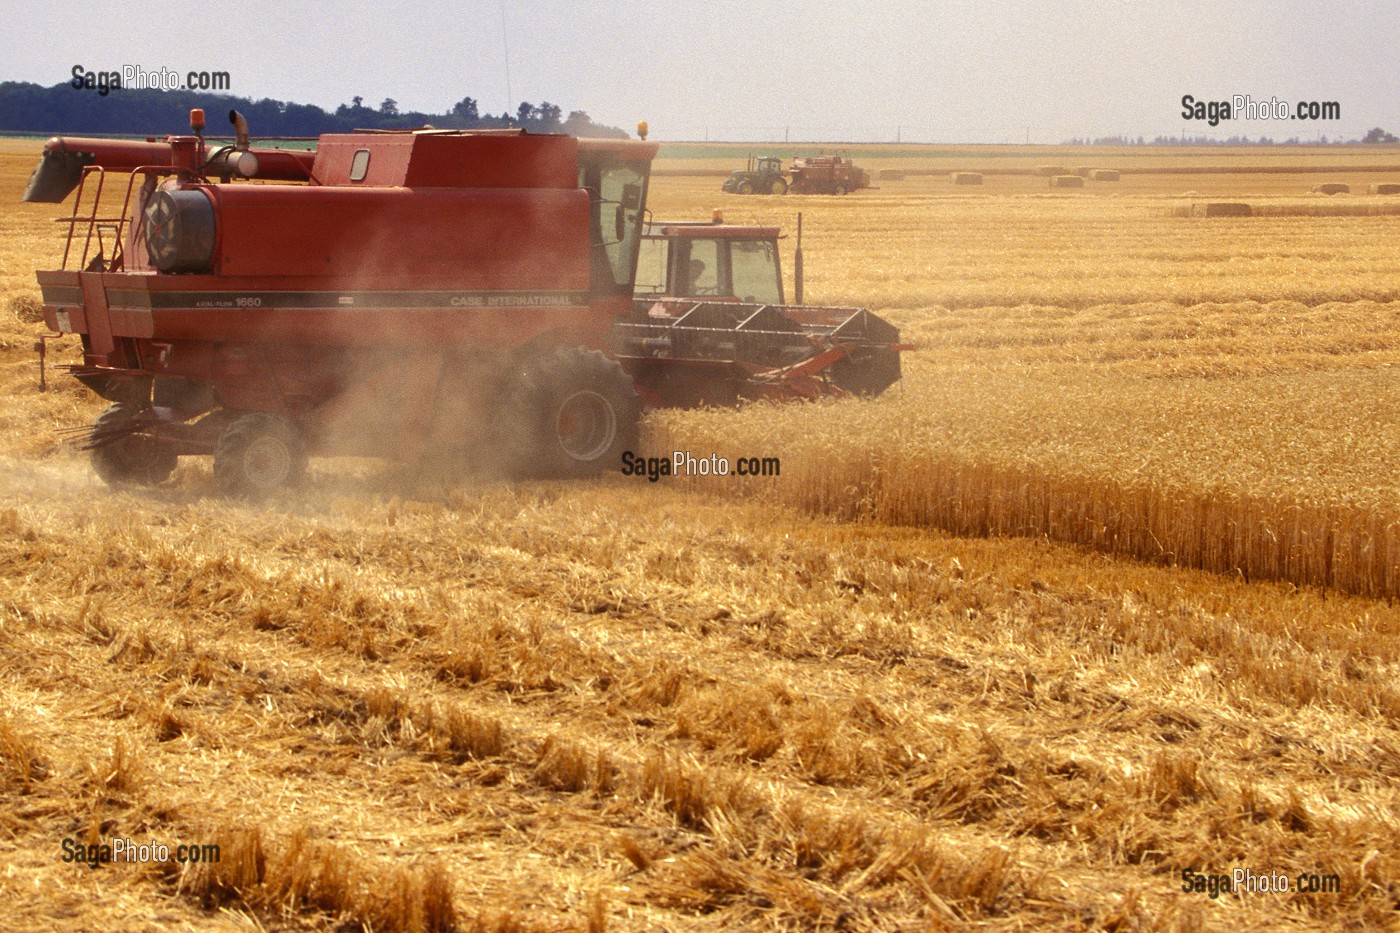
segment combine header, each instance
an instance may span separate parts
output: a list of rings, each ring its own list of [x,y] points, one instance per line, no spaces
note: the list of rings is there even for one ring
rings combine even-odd
[[[713,223],[650,223],[643,234],[632,318],[614,325],[615,351],[647,400],[656,406],[691,407],[706,404],[729,405],[741,398],[814,398],[826,395],[878,395],[900,378],[899,330],[863,308],[802,306],[800,217],[794,306],[784,301],[777,227],[727,225],[718,216]]]
[[[203,138],[203,114],[193,111],[191,135],[140,142],[55,137],[48,142],[23,199],[57,203],[77,189],[60,269],[39,272],[46,322],[59,334],[80,334],[85,358],[72,374],[112,404],[83,435],[97,472],[111,484],[162,482],[183,455],[213,455],[216,480],[231,493],[258,494],[297,480],[311,454],[370,455],[493,467],[510,475],[583,476],[613,468],[636,441],[641,405],[692,404],[749,396],[784,397],[878,393],[899,378],[898,332],[866,311],[786,306],[777,279],[775,228],[645,224],[645,204],[654,143],[491,131],[356,132],[321,136],[315,149],[253,148],[242,118],[233,112],[234,144],[214,147]],[[638,255],[644,243],[665,246],[668,276],[633,300]],[[711,257],[709,278],[691,270]]]

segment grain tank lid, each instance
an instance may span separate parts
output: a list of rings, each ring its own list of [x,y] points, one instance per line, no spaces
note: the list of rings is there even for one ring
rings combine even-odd
[[[482,128],[470,129],[448,128],[437,128],[429,125],[417,128],[355,128],[352,134],[363,135],[408,136],[421,135],[431,135],[484,136],[488,135],[501,136],[515,136],[526,135],[524,128]]]
[[[578,145],[572,137],[554,135],[455,133],[359,133],[322,135],[316,152],[315,176],[324,185],[358,187],[406,186],[411,187],[546,189],[578,187]]]
[[[579,152],[584,155],[601,154],[610,154],[627,161],[652,161],[659,150],[659,143],[634,140],[599,138],[577,138]]]

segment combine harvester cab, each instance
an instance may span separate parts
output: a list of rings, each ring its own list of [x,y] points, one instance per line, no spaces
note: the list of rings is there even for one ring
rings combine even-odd
[[[866,309],[802,305],[801,218],[795,264],[795,304],[785,303],[777,227],[728,225],[717,217],[714,223],[650,223],[643,236],[633,316],[615,327],[615,352],[633,378],[645,402],[653,406],[680,407],[733,404],[741,398],[783,399],[878,395],[901,378],[899,330]]]
[[[727,323],[740,304],[725,298],[726,308],[676,316],[637,311],[633,298],[654,143],[495,131],[392,131],[323,135],[314,149],[254,148],[241,116],[229,114],[237,132],[232,145],[214,146],[203,138],[203,112],[194,111],[191,135],[141,142],[57,137],[49,141],[23,198],[56,204],[77,189],[60,268],[38,272],[46,321],[55,332],[80,336],[85,360],[71,373],[112,405],[78,437],[101,477],[113,485],[159,483],[171,475],[181,455],[213,455],[215,480],[229,493],[258,495],[296,481],[312,454],[378,456],[521,476],[579,477],[614,469],[637,440],[641,403],[676,394],[659,390],[702,363],[748,374],[744,394],[822,395],[824,385],[876,392],[888,385],[888,360],[857,364],[866,330],[897,340],[888,325],[828,309],[773,310]],[[719,359],[715,330],[729,330],[730,357]]]

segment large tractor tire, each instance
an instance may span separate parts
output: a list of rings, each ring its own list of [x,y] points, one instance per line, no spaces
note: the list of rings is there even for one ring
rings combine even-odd
[[[504,445],[511,454],[510,472],[515,475],[548,478],[575,478],[597,475],[620,466],[623,451],[635,448],[639,434],[640,403],[630,378],[618,363],[597,351],[581,347],[563,346],[525,360],[509,392],[503,429],[513,432]]]
[[[769,193],[775,195],[785,195],[788,190],[788,185],[785,179],[781,177],[776,177],[770,182],[769,189]]]
[[[116,403],[109,407],[95,420],[90,436],[101,445],[91,449],[90,456],[94,470],[104,482],[113,487],[129,485],[156,485],[170,477],[178,462],[178,455],[164,445],[141,434],[127,433],[128,425],[143,411],[140,407],[125,403]],[[118,438],[103,444],[104,438],[113,436]]]
[[[256,497],[268,494],[279,488],[297,483],[304,476],[308,459],[305,445],[297,429],[284,419],[274,415],[257,413],[242,416],[231,423],[220,436],[214,457],[214,474],[216,482],[226,492],[233,495]]]
[[[739,195],[749,195],[753,194],[755,189],[753,183],[747,179],[740,182],[737,186],[736,190]]]

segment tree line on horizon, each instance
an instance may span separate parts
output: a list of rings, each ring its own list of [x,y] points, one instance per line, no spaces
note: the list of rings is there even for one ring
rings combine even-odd
[[[1400,138],[1379,127],[1370,130],[1360,139],[1329,138],[1325,135],[1316,140],[1303,139],[1296,136],[1278,140],[1265,136],[1252,139],[1247,136],[1237,135],[1222,139],[1206,136],[1194,136],[1190,137],[1161,135],[1150,138],[1140,135],[1135,137],[1119,135],[1091,138],[1075,138],[1064,141],[1063,145],[1096,146],[1223,146],[1261,145],[1370,144],[1396,143]]]
[[[466,96],[445,113],[437,114],[400,110],[397,101],[387,97],[377,108],[367,106],[359,96],[329,112],[315,105],[264,99],[259,100],[200,91],[119,88],[104,95],[66,83],[49,87],[27,82],[0,82],[0,131],[42,134],[79,134],[158,135],[188,133],[188,112],[195,107],[205,109],[208,123],[205,133],[213,137],[233,134],[225,119],[226,110],[236,109],[247,119],[254,136],[297,137],[364,129],[397,129],[430,126],[443,129],[518,128],[541,133],[566,133],[574,136],[627,138],[627,131],[593,122],[587,113],[578,109],[565,114],[562,107],[545,101],[538,104],[522,102],[513,114],[481,114],[477,100]]]

